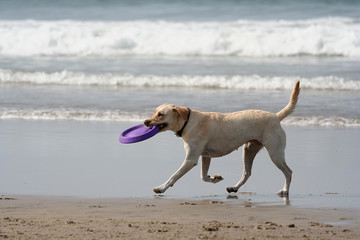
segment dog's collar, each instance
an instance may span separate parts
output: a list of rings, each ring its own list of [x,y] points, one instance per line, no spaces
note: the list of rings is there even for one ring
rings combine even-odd
[[[177,136],[178,137],[182,137],[183,132],[185,128],[186,127],[190,117],[191,110],[190,108],[186,108],[188,109],[188,114],[187,119],[184,124],[182,128],[174,134]]]

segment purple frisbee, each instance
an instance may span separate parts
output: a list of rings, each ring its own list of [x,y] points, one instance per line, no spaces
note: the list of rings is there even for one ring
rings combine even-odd
[[[159,132],[159,128],[156,126],[150,127],[152,128],[147,127],[143,124],[142,124],[130,128],[121,133],[120,137],[119,139],[120,143],[128,144],[129,143],[134,143],[138,142],[143,141],[154,136],[155,135]]]

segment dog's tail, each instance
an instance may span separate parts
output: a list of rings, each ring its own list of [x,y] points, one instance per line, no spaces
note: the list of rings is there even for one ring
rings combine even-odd
[[[277,117],[281,120],[280,121],[287,117],[289,115],[293,112],[297,103],[300,92],[300,81],[298,81],[295,85],[291,95],[290,100],[287,106],[285,107],[280,111],[276,113]]]

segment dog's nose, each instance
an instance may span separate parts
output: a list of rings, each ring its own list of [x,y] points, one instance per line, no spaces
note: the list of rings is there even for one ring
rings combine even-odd
[[[147,120],[144,121],[144,125],[148,127],[149,127],[150,122],[151,121],[147,119]]]

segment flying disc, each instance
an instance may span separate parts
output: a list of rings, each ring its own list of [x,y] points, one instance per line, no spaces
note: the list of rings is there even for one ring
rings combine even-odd
[[[130,128],[121,133],[120,137],[119,139],[120,143],[125,143],[125,144],[129,143],[133,143],[143,141],[154,136],[155,135],[159,132],[159,128],[156,126],[151,127],[147,127],[143,124],[142,124]]]

